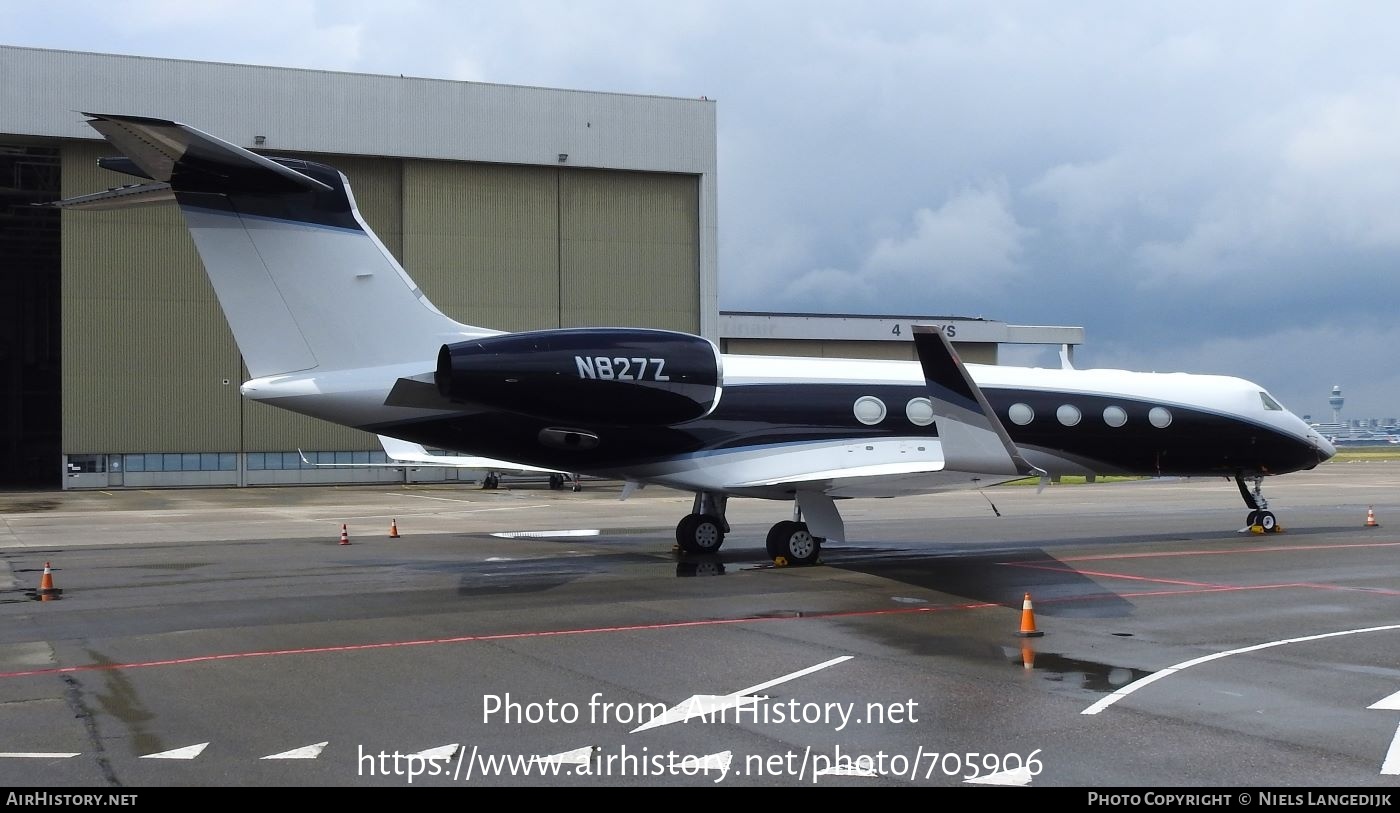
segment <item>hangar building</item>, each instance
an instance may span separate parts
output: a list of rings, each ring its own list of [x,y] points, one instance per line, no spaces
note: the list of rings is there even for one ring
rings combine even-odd
[[[174,206],[64,212],[33,205],[131,183],[137,179],[98,168],[97,158],[113,153],[80,112],[136,114],[178,120],[254,151],[308,158],[343,170],[368,223],[437,307],[458,321],[506,330],[603,325],[635,325],[700,333],[734,353],[913,358],[906,326],[916,320],[950,325],[964,359],[995,363],[998,342],[1078,344],[1080,328],[1031,328],[981,320],[718,312],[717,281],[716,120],[713,100],[578,91],[0,46],[0,284],[0,488],[101,488],[402,481],[410,475],[388,466],[373,436],[242,399],[238,387],[248,376],[180,214]],[[458,479],[454,470],[419,471],[411,479]]]
[[[238,352],[177,208],[157,206],[102,212],[55,211],[28,205],[131,183],[136,179],[97,168],[96,159],[113,152],[78,111],[174,118],[254,151],[304,157],[338,167],[349,177],[365,219],[435,304],[459,321],[506,330],[627,323],[717,336],[715,103],[707,100],[575,91],[0,46],[0,273],[0,487],[94,487],[283,483],[402,477],[394,471],[307,468],[296,451],[307,450],[313,462],[369,463],[378,447],[372,436],[241,399],[237,387],[245,378]]]

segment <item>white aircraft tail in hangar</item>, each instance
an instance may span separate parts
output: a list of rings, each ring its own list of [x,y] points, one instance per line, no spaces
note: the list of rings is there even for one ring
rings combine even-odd
[[[1069,474],[1233,477],[1249,509],[1248,525],[1264,530],[1278,529],[1260,489],[1264,477],[1312,468],[1336,454],[1332,445],[1255,383],[1228,376],[964,365],[936,327],[916,327],[917,362],[724,355],[706,338],[679,332],[618,326],[565,328],[509,333],[459,323],[436,309],[361,218],[347,177],[332,167],[300,159],[261,156],[178,122],[127,115],[89,114],[89,123],[123,155],[98,162],[145,182],[58,203],[69,208],[105,208],[173,200],[179,206],[251,375],[241,393],[267,404],[419,444],[543,468],[673,487],[694,493],[693,509],[676,526],[677,542],[689,553],[717,552],[729,531],[725,506],[733,496],[792,501],[792,518],[777,522],[766,536],[767,552],[795,563],[814,562],[824,542],[846,538],[837,503],[841,498],[906,495]]]

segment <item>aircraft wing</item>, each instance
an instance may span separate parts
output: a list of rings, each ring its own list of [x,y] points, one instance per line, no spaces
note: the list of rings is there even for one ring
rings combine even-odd
[[[802,490],[817,490],[837,496],[853,496],[874,485],[876,480],[890,481],[929,474],[949,484],[984,484],[1031,476],[1045,477],[1045,472],[1027,462],[941,331],[935,326],[914,325],[914,338],[937,428],[937,436],[850,442],[838,445],[793,450],[772,455],[762,462],[769,475],[728,483],[727,488],[765,490],[787,486]]]

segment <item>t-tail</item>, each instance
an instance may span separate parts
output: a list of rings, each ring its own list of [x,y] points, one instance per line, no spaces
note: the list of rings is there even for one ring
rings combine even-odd
[[[112,208],[173,200],[177,201],[247,367],[254,378],[312,370],[323,372],[428,361],[427,370],[441,344],[497,333],[456,322],[435,308],[363,220],[346,177],[335,168],[299,159],[265,157],[174,121],[125,115],[87,114],[89,123],[124,155],[99,161],[103,167],[153,181],[59,202],[64,208]]]

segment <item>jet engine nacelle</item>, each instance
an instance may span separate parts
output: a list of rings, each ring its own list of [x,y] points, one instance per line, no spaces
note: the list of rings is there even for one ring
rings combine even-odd
[[[716,407],[722,391],[720,355],[715,345],[703,337],[666,330],[606,328],[570,328],[514,333],[444,345],[439,353],[434,380],[442,396],[457,402],[502,409],[564,422],[618,425],[672,425],[704,417]]]

